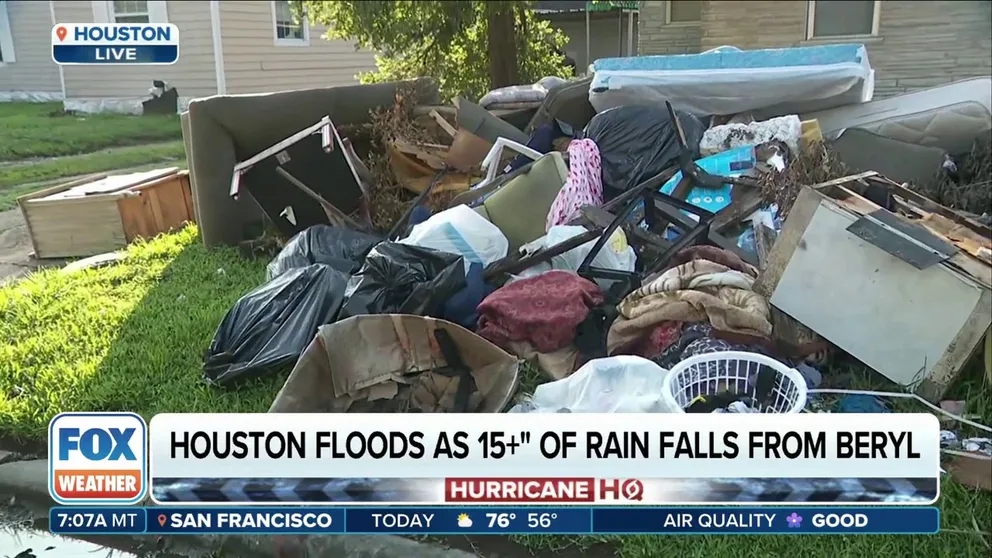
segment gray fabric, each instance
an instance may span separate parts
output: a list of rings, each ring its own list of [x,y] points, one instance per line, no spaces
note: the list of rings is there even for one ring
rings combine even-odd
[[[577,130],[582,130],[596,113],[588,98],[592,76],[571,80],[550,90],[545,98],[543,103],[525,129],[526,133],[533,133],[540,125],[557,119],[567,123]]]
[[[886,137],[862,129],[847,129],[832,145],[843,163],[853,172],[875,171],[897,182],[906,182],[918,184],[930,181],[940,169],[945,159],[945,153],[942,149],[917,145]]]
[[[418,90],[418,100],[425,104],[439,104],[436,85],[430,78],[413,81],[300,90],[264,94],[217,96],[194,100],[190,103],[183,127],[195,209],[202,238],[206,245],[235,244],[243,240],[244,225],[261,218],[261,210],[246,196],[234,201],[229,195],[233,167],[237,163],[248,158],[320,120],[324,116],[329,116],[337,127],[360,125],[367,122],[370,110],[393,103],[398,85],[414,83]]]

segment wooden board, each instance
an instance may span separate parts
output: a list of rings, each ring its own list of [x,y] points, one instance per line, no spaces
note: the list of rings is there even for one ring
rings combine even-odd
[[[180,173],[132,189],[117,200],[117,204],[124,233],[128,243],[140,237],[151,238],[161,233],[180,229],[185,223],[193,221],[193,217],[188,173]]]

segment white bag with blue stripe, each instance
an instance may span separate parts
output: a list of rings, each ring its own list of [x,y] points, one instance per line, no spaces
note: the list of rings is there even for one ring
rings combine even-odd
[[[484,267],[505,257],[509,248],[509,242],[500,229],[466,205],[459,205],[433,215],[425,221],[414,226],[409,236],[399,241],[401,243],[426,247],[449,253],[463,255],[466,274],[472,263],[481,263]]]

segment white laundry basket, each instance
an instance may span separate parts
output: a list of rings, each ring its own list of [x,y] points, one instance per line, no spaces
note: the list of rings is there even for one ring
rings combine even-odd
[[[759,403],[758,410],[763,413],[799,413],[804,409],[807,399],[807,388],[805,380],[799,372],[767,356],[755,353],[736,351],[726,351],[696,355],[677,363],[665,378],[662,387],[662,397],[671,412],[683,412],[699,395],[713,395],[725,391],[738,394],[756,395],[752,379],[749,386],[749,379],[756,376],[762,366],[773,369],[777,376],[766,404]]]

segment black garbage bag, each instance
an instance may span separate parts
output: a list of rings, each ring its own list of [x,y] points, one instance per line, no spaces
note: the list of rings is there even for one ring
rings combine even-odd
[[[370,251],[362,267],[350,280],[345,295],[345,301],[339,314],[341,320],[361,314],[408,314],[441,317],[445,301],[465,287],[465,270],[462,256],[423,247],[392,242],[381,242]]]
[[[368,234],[341,227],[319,224],[310,227],[292,237],[279,253],[267,266],[267,278],[271,280],[290,269],[305,267],[314,264],[323,264],[349,274],[353,273],[359,269],[368,251],[382,239]]]
[[[609,109],[594,116],[585,127],[584,137],[594,140],[600,151],[605,200],[609,200],[659,173],[678,160],[679,150],[675,127],[665,106],[644,106],[630,105]],[[698,146],[705,128],[698,118],[688,112],[676,111],[683,128],[693,161],[698,158]]]
[[[350,275],[322,264],[308,266],[289,270],[245,295],[237,301],[222,321],[204,357],[203,376],[208,383],[222,385],[291,367],[302,352],[313,339],[319,326],[333,322],[341,306]]]

